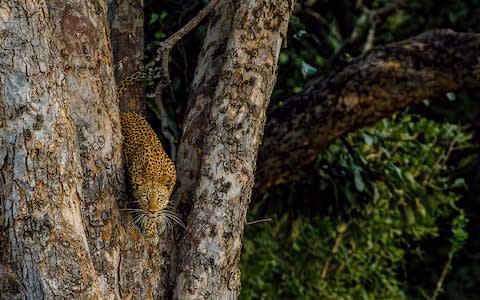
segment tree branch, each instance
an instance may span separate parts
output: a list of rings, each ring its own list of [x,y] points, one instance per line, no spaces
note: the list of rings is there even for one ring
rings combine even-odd
[[[363,52],[370,50],[372,46],[376,26],[379,20],[393,14],[405,4],[405,0],[396,0],[380,8],[372,10],[361,4],[363,13],[359,16],[349,37],[343,41],[339,48],[335,52],[328,60],[326,66],[327,68],[334,65],[338,60],[339,57],[343,55],[349,46],[357,42],[362,38],[366,38]]]
[[[288,25],[288,21],[294,7],[294,0],[243,0],[239,1],[221,1],[211,16],[192,84],[192,91],[183,127],[183,133],[179,147],[177,164],[178,184],[172,201],[187,217],[187,225],[183,236],[176,241],[178,262],[172,265],[177,265],[176,284],[172,299],[237,299],[240,287],[240,271],[238,267],[244,226],[252,189],[257,155],[263,132],[267,107],[275,83],[278,57]]]
[[[179,41],[187,34],[197,27],[200,22],[213,11],[213,10],[220,0],[210,0],[208,4],[193,18],[189,22],[163,42],[159,46],[155,60],[160,63],[161,69],[160,81],[156,88],[154,101],[158,109],[157,117],[161,120],[161,130],[164,136],[168,139],[170,146],[170,151],[173,162],[176,160],[176,140],[172,134],[168,131],[168,118],[163,103],[163,93],[166,87],[171,87],[171,84],[169,67],[170,57],[170,52],[174,45]]]
[[[324,149],[335,139],[345,133],[372,123],[423,99],[459,89],[463,87],[480,87],[480,34],[472,33],[457,33],[446,29],[428,32],[404,41],[377,48],[354,60],[349,65],[326,76],[314,87],[297,96],[292,97],[281,107],[272,112],[267,122],[263,144],[259,153],[256,177],[256,189],[262,189],[272,185],[302,178],[301,167],[313,161],[317,156],[318,152]]]
[[[212,12],[216,5],[218,4],[219,0],[210,0],[208,4],[193,18],[184,26],[160,44],[160,46],[157,51],[157,55],[155,60],[160,63],[162,69],[161,80],[156,90],[156,94],[160,96],[156,97],[156,102],[161,101],[161,96],[165,88],[170,85],[169,64],[170,56],[170,52],[174,45],[179,41],[187,34],[195,28],[196,28],[201,21]]]
[[[110,18],[111,38],[113,57],[115,68],[115,74],[116,82],[119,83],[129,75],[142,67],[144,48],[143,44],[144,38],[144,32],[143,21],[144,17],[143,8],[143,1],[135,0],[136,1],[117,0],[109,2]],[[131,87],[125,91],[124,95],[120,97],[120,107],[121,111],[128,111],[143,112],[145,108],[144,93],[144,88],[140,85],[136,85]]]

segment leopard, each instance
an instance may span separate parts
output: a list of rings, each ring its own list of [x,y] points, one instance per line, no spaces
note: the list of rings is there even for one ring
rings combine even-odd
[[[138,208],[128,209],[134,213],[133,222],[139,225],[147,237],[151,238],[159,234],[159,229],[172,228],[174,223],[184,226],[180,218],[174,213],[173,208],[169,201],[176,182],[176,171],[175,164],[165,151],[157,135],[146,119],[137,112],[120,112],[120,120],[123,139],[123,153],[130,189]],[[117,102],[127,88],[139,81],[152,77],[151,70],[139,71],[129,76],[118,85],[117,90]]]

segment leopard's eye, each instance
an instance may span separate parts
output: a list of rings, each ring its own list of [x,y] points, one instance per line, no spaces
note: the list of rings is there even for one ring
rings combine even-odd
[[[157,196],[157,200],[160,204],[161,203],[165,202],[166,196],[166,194],[162,192],[159,192]]]
[[[143,193],[139,194],[137,198],[139,202],[140,205],[143,206],[147,204],[148,202],[148,197],[147,193]]]

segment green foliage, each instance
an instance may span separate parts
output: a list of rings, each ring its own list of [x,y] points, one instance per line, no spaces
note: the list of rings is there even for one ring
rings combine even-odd
[[[461,248],[467,236],[465,229],[467,219],[457,207],[458,193],[465,185],[463,179],[449,176],[448,158],[457,150],[470,147],[471,136],[461,126],[437,123],[415,115],[401,114],[390,119],[386,119],[369,128],[359,130],[332,144],[327,151],[319,155],[315,168],[318,178],[303,186],[310,196],[297,192],[291,194],[295,197],[311,198],[317,205],[315,213],[311,211],[312,204],[288,211],[279,204],[266,209],[268,202],[282,201],[282,191],[271,191],[270,199],[264,200],[256,204],[251,211],[251,218],[271,217],[272,222],[246,226],[245,245],[241,262],[242,274],[242,288],[241,295],[243,299],[409,299],[404,281],[408,276],[401,267],[406,255],[419,255],[424,252],[417,243],[425,238],[436,238],[439,234],[438,220],[453,220],[451,258]]]
[[[455,254],[463,247],[468,237],[468,232],[466,231],[466,227],[468,223],[468,220],[465,216],[464,212],[461,210],[460,214],[453,219],[452,230],[452,236],[450,240],[452,244],[451,251],[450,249],[448,256],[451,260]]]
[[[166,35],[164,31],[163,30],[163,25],[162,25],[168,15],[168,13],[164,10],[163,10],[159,13],[151,12],[149,18],[147,25],[151,28],[153,27],[156,28],[153,33],[155,40],[160,40],[166,37]]]

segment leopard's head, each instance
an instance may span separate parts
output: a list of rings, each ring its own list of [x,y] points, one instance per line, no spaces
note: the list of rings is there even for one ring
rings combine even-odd
[[[169,200],[173,190],[174,185],[173,178],[167,175],[163,175],[160,180],[154,181],[148,180],[139,184],[134,187],[134,196],[141,211],[140,212],[141,217],[138,220],[141,224],[145,233],[148,237],[152,237],[158,233],[159,225],[162,227],[162,232],[165,227],[171,227],[172,225],[171,220],[183,226],[183,224],[179,219],[172,211],[169,206]]]
[[[173,189],[173,185],[170,177],[164,181],[160,182],[154,181],[149,180],[137,185],[134,189],[134,196],[140,208],[148,214],[154,214],[159,212],[167,206]]]

